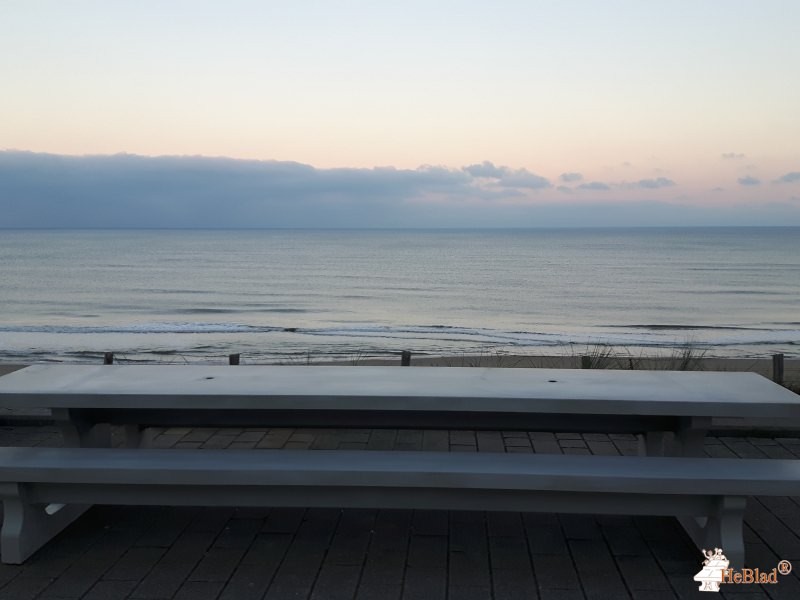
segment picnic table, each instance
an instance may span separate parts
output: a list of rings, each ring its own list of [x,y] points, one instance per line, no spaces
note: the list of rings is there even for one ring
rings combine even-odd
[[[19,448],[0,449],[0,489],[5,515],[0,542],[3,562],[21,562],[93,503],[317,506],[494,510],[535,510],[621,514],[665,514],[677,516],[700,547],[723,547],[734,565],[744,562],[742,519],[747,494],[800,495],[800,461],[749,461],[703,458],[703,438],[714,417],[800,417],[800,397],[753,373],[404,367],[33,365],[0,378],[0,408],[49,408],[63,429],[66,447],[61,449]],[[150,426],[195,426],[412,428],[641,433],[641,456],[608,457],[407,452],[250,450],[152,450],[141,432]],[[125,426],[127,449],[110,448],[110,425]],[[668,434],[674,435],[674,444],[664,445]]]

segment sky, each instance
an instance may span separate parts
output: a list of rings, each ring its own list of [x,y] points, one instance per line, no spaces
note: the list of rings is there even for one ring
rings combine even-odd
[[[799,4],[795,0],[547,1],[244,1],[3,0],[0,13],[0,227],[59,226],[261,226],[265,227],[390,226],[800,225],[800,63]]]

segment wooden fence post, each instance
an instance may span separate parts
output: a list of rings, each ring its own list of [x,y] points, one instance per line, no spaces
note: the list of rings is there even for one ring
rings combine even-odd
[[[411,352],[409,351],[402,351],[401,354],[401,366],[405,367],[410,366],[411,358]]]
[[[772,378],[775,383],[782,385],[784,380],[784,354],[776,354],[772,356]]]
[[[112,365],[114,362],[114,353],[112,352],[105,352],[104,355],[103,364],[106,365]]]

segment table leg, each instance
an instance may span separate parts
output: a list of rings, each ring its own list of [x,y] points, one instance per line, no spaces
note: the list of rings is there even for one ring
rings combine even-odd
[[[638,436],[638,454],[641,456],[663,456],[665,453],[665,432],[656,431],[654,432],[647,432]]]
[[[679,429],[676,434],[674,456],[699,457],[704,457],[704,439],[708,431],[711,427],[711,417],[689,417],[681,419]]]
[[[124,426],[124,446],[127,448],[148,448],[152,446],[152,429],[142,427],[136,424],[129,424]]]
[[[109,424],[105,423],[96,424],[85,420],[68,409],[52,409],[52,415],[60,428],[64,439],[64,446],[71,447],[111,447],[111,429]]]

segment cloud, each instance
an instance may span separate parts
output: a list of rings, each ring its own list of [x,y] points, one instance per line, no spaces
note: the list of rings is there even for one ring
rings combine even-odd
[[[496,166],[489,161],[482,162],[484,163],[471,165],[463,168],[462,170],[475,178],[492,179],[494,185],[506,188],[539,189],[545,189],[552,186],[549,180],[525,169],[519,169],[513,170],[505,166]]]
[[[0,152],[0,228],[50,227],[59,228],[383,228],[556,227],[780,224],[800,226],[800,205],[794,201],[770,208],[758,202],[748,206],[706,207],[692,204],[591,198],[592,190],[577,192],[577,188],[554,189],[547,179],[525,169],[513,169],[482,162],[476,172],[493,177],[476,176],[464,168],[425,166],[416,169],[378,168],[321,169],[295,162],[238,160],[223,158],[175,156],[151,157],[128,155],[100,156],[65,156],[24,152]],[[608,197],[607,190],[596,189],[595,196]],[[633,194],[641,189],[633,182]],[[609,185],[615,192],[622,185]]]
[[[673,186],[677,184],[672,180],[664,177],[659,177],[654,179],[642,179],[635,183],[635,186],[640,188],[647,189],[655,189]]]
[[[582,174],[577,172],[568,172],[560,174],[560,181],[568,183],[581,181],[583,178]]]
[[[746,155],[741,153],[736,153],[731,152],[727,153],[723,153],[721,154],[721,158],[727,160],[740,160],[746,158]]]
[[[793,172],[789,172],[775,180],[774,179],[774,183],[792,183],[800,181],[800,172],[795,171]]]
[[[757,178],[750,176],[746,176],[737,179],[738,183],[743,186],[757,186],[761,184],[761,181]]]
[[[582,184],[578,186],[578,189],[584,190],[603,191],[607,191],[612,188],[607,184],[602,182],[593,181],[588,183]]]
[[[497,167],[492,163],[488,161],[484,161],[483,163],[470,165],[462,169],[474,177],[499,179],[505,174],[505,168],[501,167]]]

